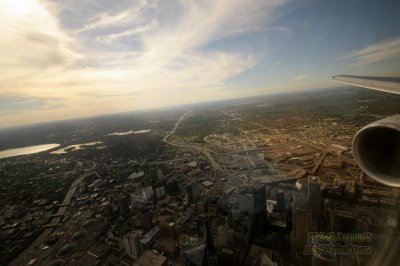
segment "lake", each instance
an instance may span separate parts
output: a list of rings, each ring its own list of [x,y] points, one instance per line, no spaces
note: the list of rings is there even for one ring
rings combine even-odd
[[[131,134],[140,134],[147,133],[151,131],[151,129],[146,129],[144,130],[137,130],[135,131],[133,130],[125,132],[116,132],[109,134],[106,135],[110,136],[119,136]]]
[[[80,144],[71,145],[64,148],[60,149],[50,152],[52,154],[63,154],[67,153],[71,151],[79,150],[86,147],[87,146],[91,146],[99,144],[102,144],[101,140],[96,142],[92,142]]]
[[[8,149],[6,150],[0,151],[0,159],[3,158],[11,157],[15,156],[31,154],[37,153],[55,148],[60,146],[60,144],[45,144],[41,145],[38,145],[25,147],[12,149]]]

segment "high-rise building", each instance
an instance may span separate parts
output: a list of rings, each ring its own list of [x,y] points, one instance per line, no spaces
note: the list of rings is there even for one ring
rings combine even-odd
[[[188,199],[190,203],[196,203],[199,198],[200,198],[201,194],[201,190],[199,182],[195,180],[191,181],[192,182],[187,183],[186,187]]]
[[[276,207],[275,205],[276,212],[281,212],[285,210],[285,194],[283,190],[281,189],[279,189],[276,194]]]
[[[193,265],[200,266],[204,264],[204,256],[206,252],[206,243],[205,237],[200,237],[198,238],[194,237],[184,234],[182,234],[179,239],[181,250],[182,257],[183,257],[185,261],[185,265]]]
[[[166,191],[165,188],[164,183],[159,183],[155,185],[154,184],[153,188],[155,196],[158,199],[160,199],[166,195]]]
[[[233,247],[234,243],[234,229],[229,227],[229,225],[227,224],[225,224],[218,227],[218,248],[226,247],[230,248]]]
[[[208,211],[208,198],[206,197],[202,197],[197,201],[196,205],[196,209],[198,214],[204,213]]]
[[[304,193],[300,192],[293,192],[293,204],[292,208],[293,222],[293,228],[291,238],[292,251],[293,251],[295,256],[302,260],[307,265],[308,256],[303,256],[303,253],[307,244],[307,239],[308,233],[312,231],[312,221],[311,210],[308,196]]]
[[[157,173],[158,179],[162,179],[163,178],[163,174],[162,169],[158,169]]]
[[[212,238],[212,235],[209,222],[209,218],[207,214],[201,214],[197,216],[197,221],[196,219],[198,233],[199,237],[206,237],[206,243],[205,258],[207,261],[205,264],[203,261],[203,264],[208,265],[218,265],[218,261],[215,250],[214,246],[214,242]]]
[[[146,187],[143,190],[143,197],[145,201],[149,201],[153,196],[154,192],[153,194],[153,188],[150,186]]]
[[[140,223],[142,228],[146,231],[150,230],[154,226],[152,221],[153,219],[153,213],[150,209],[144,208],[144,210],[143,208],[139,214]]]
[[[320,184],[319,177],[317,176],[309,176],[308,179],[308,196],[310,200],[312,214],[312,218],[315,224],[317,224],[321,215],[321,197]]]
[[[131,232],[124,236],[123,240],[126,254],[132,258],[137,259],[142,255],[142,249],[140,241],[139,234],[135,232]]]
[[[203,213],[203,214],[198,215],[196,221],[197,226],[197,230],[199,237],[206,237],[206,241],[209,245],[213,246],[213,242],[211,238],[211,233],[209,225],[209,219],[208,215]]]
[[[143,255],[137,260],[133,266],[164,266],[168,265],[168,261],[167,257],[160,255],[155,254],[151,251],[145,251]]]
[[[121,216],[126,217],[129,215],[129,197],[126,195],[122,195],[119,199],[119,208]]]
[[[207,207],[207,211],[209,216],[214,217],[218,215],[218,209],[219,211],[218,202],[218,198],[212,198],[209,203]]]
[[[266,191],[265,184],[263,183],[256,183],[253,188],[254,202],[255,214],[257,214],[264,213],[266,208]]]
[[[167,238],[172,239],[173,237],[173,227],[174,223],[172,222],[166,222],[164,221],[158,225],[160,228],[162,236]]]
[[[238,206],[233,206],[230,211],[232,219],[234,220],[238,220],[240,217],[240,208],[239,210]]]
[[[169,195],[176,195],[179,191],[178,185],[176,180],[175,179],[171,179],[167,181],[166,186],[166,190]]]
[[[238,197],[238,201],[237,205],[240,212],[246,212],[251,215],[254,215],[255,213],[255,202],[253,193],[251,193],[248,191],[242,191],[242,192]],[[265,201],[264,199],[264,203],[265,205]]]
[[[243,249],[245,250],[248,246],[249,245],[250,233],[246,227],[242,226],[238,226],[235,228],[234,235],[234,247],[236,248]]]

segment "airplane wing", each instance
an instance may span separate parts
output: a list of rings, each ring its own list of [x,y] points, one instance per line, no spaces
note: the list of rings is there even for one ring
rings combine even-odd
[[[397,94],[400,94],[400,78],[384,77],[377,77],[361,76],[341,75],[337,75],[330,78],[335,81],[356,86],[385,92]]]

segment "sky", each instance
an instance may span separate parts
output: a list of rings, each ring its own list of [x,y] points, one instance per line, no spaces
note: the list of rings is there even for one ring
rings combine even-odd
[[[332,75],[340,74],[387,76],[400,76],[400,0],[151,0],[119,0],[0,0],[0,128],[35,123],[121,112],[276,93],[338,86],[329,80]]]

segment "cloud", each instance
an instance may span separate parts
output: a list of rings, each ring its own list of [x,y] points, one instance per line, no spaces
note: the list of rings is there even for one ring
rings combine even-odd
[[[63,68],[72,65],[80,59],[80,55],[71,48],[74,44],[74,40],[59,29],[56,19],[47,13],[41,5],[34,1],[30,0],[22,0],[18,2],[12,1],[0,1],[0,30],[2,33],[0,37],[0,48],[2,55],[0,62],[0,82],[2,93],[22,93],[29,92],[29,88],[25,87],[14,87],[13,84],[20,83],[25,80],[29,80],[34,79],[37,73],[44,72],[51,68]]]
[[[311,77],[311,74],[302,74],[304,75],[299,75],[293,78],[293,80],[297,81],[306,79]]]
[[[148,31],[157,29],[159,26],[158,22],[154,20],[152,23],[130,29],[115,33],[107,34],[109,35],[101,36],[97,37],[97,40],[106,44],[118,43],[122,38],[125,38],[144,33]]]
[[[276,32],[286,35],[293,35],[294,33],[293,29],[289,28],[290,27],[280,26],[272,26],[274,27],[269,27],[267,30],[269,31]]]
[[[0,115],[10,114],[10,113],[14,114],[27,111],[50,110],[58,109],[63,107],[62,99],[54,98],[39,98],[18,96],[8,95],[0,95]]]
[[[225,85],[227,80],[259,64],[256,52],[249,52],[249,49],[224,50],[210,47],[213,42],[229,37],[236,37],[264,29],[278,16],[280,8],[286,4],[287,0],[201,0],[180,0],[120,1],[108,0],[102,1],[20,0],[24,3],[5,0],[0,5],[0,48],[3,52],[0,64],[0,94],[23,97],[54,98],[64,99],[64,109],[52,114],[63,116],[96,114],[99,110],[91,106],[102,106],[102,112],[120,111],[215,99],[225,97],[214,92]],[[110,99],[98,95],[113,95]],[[17,10],[20,6],[24,6],[24,10]]]
[[[89,20],[90,22],[79,29],[76,32],[80,33],[95,30],[113,27],[114,26],[120,27],[126,25],[130,25],[141,17],[140,11],[146,6],[146,1],[137,1],[135,2],[130,2],[133,4],[129,8],[115,13],[111,8],[111,12],[109,9],[100,13],[94,18]]]
[[[398,38],[386,40],[375,44],[372,44],[359,50],[351,52],[350,54],[338,59],[353,59],[357,61],[351,66],[357,66],[369,64],[393,58],[400,56],[400,37]]]

